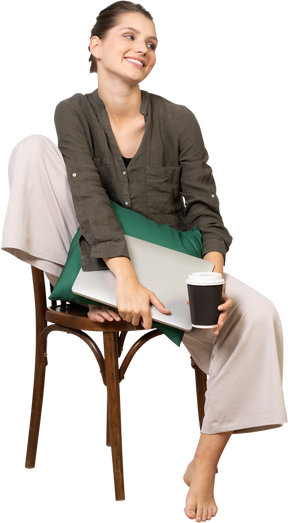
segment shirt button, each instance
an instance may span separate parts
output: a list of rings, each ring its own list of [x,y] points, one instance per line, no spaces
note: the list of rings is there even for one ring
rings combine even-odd
[[[127,201],[125,201],[125,205],[128,206],[129,204],[129,202]]]
[[[215,198],[215,195],[213,194],[210,196],[213,198]]]
[[[123,171],[123,175],[126,175],[126,171]]]
[[[74,173],[73,172],[72,177],[76,177],[77,175],[78,174]]]

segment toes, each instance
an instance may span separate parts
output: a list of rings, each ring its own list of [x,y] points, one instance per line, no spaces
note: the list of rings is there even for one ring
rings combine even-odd
[[[188,519],[185,513],[186,503],[187,489],[185,492],[185,489],[182,497],[181,514],[181,515],[184,520],[184,521],[188,521]]]
[[[101,316],[104,320],[105,322],[105,320],[109,321],[113,321],[112,315],[111,317],[109,313],[110,312],[104,311],[102,313],[101,311]]]
[[[215,518],[211,520],[214,521],[216,521],[214,520],[219,519],[221,512],[221,507],[220,502],[218,506],[218,507],[213,509],[213,512],[212,517]]]
[[[202,521],[202,517],[200,516],[196,516],[195,512],[194,512],[191,510],[189,510],[191,520],[188,521],[192,521],[194,523],[201,523]]]
[[[192,522],[197,521],[197,522],[198,523],[198,521],[201,521],[201,517],[199,520],[198,516],[196,519],[196,508],[194,512],[194,510],[190,508],[188,512],[189,514],[189,519],[190,517]]]
[[[195,521],[201,523],[199,522],[204,521],[202,518],[203,513],[203,508],[200,506],[190,502],[192,501],[190,500],[184,510],[186,515],[189,519],[195,519]]]
[[[87,314],[89,318],[92,322],[99,322],[103,323],[104,322],[104,318],[101,315],[93,313],[94,312],[88,312]]]
[[[194,513],[192,509],[193,508],[187,509],[187,496],[189,489],[185,489],[184,492],[182,499],[181,513],[182,517],[186,522],[193,523],[198,520],[195,519],[196,513],[196,509]]]

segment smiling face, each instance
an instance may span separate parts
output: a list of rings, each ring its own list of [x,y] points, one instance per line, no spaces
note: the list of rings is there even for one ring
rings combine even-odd
[[[136,83],[143,81],[149,74],[155,65],[156,59],[155,51],[157,46],[157,38],[154,23],[145,16],[139,13],[134,12],[121,15],[118,19],[117,25],[110,29],[106,36],[101,40],[97,37],[92,37],[90,41],[90,50],[97,60],[97,69],[99,77],[121,78],[125,81]]]

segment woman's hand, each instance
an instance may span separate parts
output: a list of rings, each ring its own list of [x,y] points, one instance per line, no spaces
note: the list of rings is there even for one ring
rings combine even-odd
[[[225,295],[225,286],[223,286],[222,299],[222,304],[217,308],[221,313],[218,319],[218,326],[214,330],[214,335],[218,335],[220,330],[223,326],[226,321],[229,309],[233,306],[233,301]],[[204,257],[205,260],[211,261],[214,265],[213,272],[219,273],[223,275],[224,258],[222,254],[218,252],[208,252]]]
[[[116,299],[119,313],[123,320],[132,323],[132,325],[137,326],[141,321],[141,325],[146,329],[152,329],[152,319],[150,309],[150,304],[154,305],[159,311],[165,314],[169,314],[169,310],[163,305],[153,292],[142,286],[137,280],[129,282],[122,278],[116,279]]]
[[[225,296],[225,288],[223,288],[222,297],[222,303],[218,308],[218,310],[222,312],[219,316],[218,321],[218,325],[214,330],[214,335],[218,335],[220,330],[223,326],[227,318],[228,312],[228,311],[233,305],[233,300]]]
[[[125,257],[114,257],[112,258],[103,258],[106,264],[116,277],[116,299],[118,311],[121,318],[135,326],[140,324],[146,329],[151,329],[152,325],[152,319],[150,309],[150,304],[154,305],[159,311],[165,314],[171,313],[160,301],[153,292],[144,287],[138,281],[135,272],[129,259]]]

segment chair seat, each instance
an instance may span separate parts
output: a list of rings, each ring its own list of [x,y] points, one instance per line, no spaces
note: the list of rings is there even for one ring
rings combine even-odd
[[[61,326],[79,330],[105,332],[126,332],[131,331],[144,330],[141,325],[135,326],[123,320],[110,322],[106,321],[103,323],[95,323],[90,320],[87,315],[87,308],[83,306],[72,303],[67,303],[46,308],[45,318],[47,322],[54,323]]]

